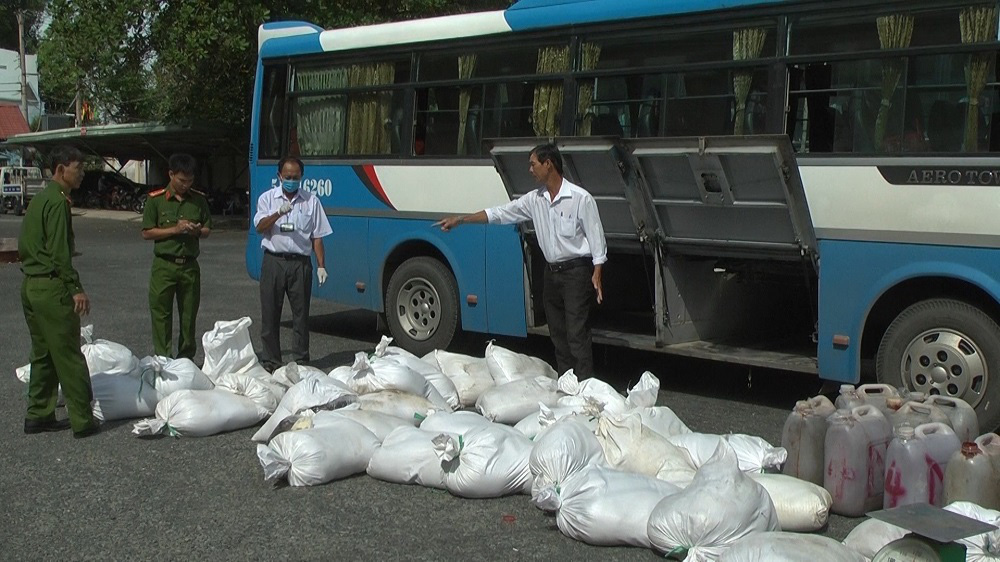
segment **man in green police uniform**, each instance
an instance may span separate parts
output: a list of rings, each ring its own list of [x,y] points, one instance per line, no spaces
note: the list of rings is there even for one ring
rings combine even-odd
[[[18,250],[25,278],[21,290],[22,306],[31,337],[30,372],[27,413],[24,424],[24,433],[33,434],[72,428],[75,437],[85,437],[99,432],[99,426],[93,415],[91,404],[93,398],[89,371],[80,346],[80,317],[89,313],[90,303],[71,260],[74,244],[69,193],[79,187],[84,175],[82,154],[74,147],[57,147],[51,154],[52,182],[31,200],[21,226]],[[69,420],[56,421],[55,412],[59,384],[62,388]]]
[[[207,201],[203,194],[191,188],[194,182],[196,163],[194,157],[179,152],[169,158],[169,183],[167,187],[150,193],[144,210],[142,237],[154,241],[154,256],[149,286],[149,296],[154,352],[163,356],[193,358],[197,350],[197,342],[195,336],[196,319],[200,301],[200,269],[196,260],[199,254],[199,240],[210,236],[211,216]],[[175,297],[179,316],[179,329],[177,353],[172,355],[172,320]]]

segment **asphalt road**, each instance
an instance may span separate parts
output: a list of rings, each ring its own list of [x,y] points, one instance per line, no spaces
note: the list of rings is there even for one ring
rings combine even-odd
[[[526,495],[492,500],[461,500],[441,491],[383,483],[363,475],[313,488],[274,487],[264,482],[249,429],[206,438],[140,439],[131,434],[132,422],[109,422],[100,436],[75,441],[68,432],[27,436],[22,433],[25,388],[14,376],[14,369],[27,362],[29,339],[18,297],[22,277],[16,265],[0,265],[0,429],[4,451],[0,457],[0,555],[4,560],[101,559],[319,560],[326,559],[630,560],[659,558],[640,549],[591,547],[562,536],[553,519],[531,506]],[[820,381],[805,375],[718,365],[713,363],[611,348],[597,347],[598,375],[623,390],[648,369],[662,380],[658,404],[670,406],[695,431],[715,433],[738,432],[755,434],[779,444],[782,424],[795,401],[816,393]],[[94,323],[96,336],[121,343],[141,357],[152,352],[147,305],[147,281],[153,248],[140,238],[138,216],[117,215],[119,221],[83,216],[73,218],[79,255],[74,259],[93,307],[86,323]],[[203,293],[197,329],[201,334],[218,321],[260,316],[256,282],[247,277],[243,261],[245,233],[235,229],[218,231],[202,244]],[[355,351],[370,351],[379,338],[374,314],[313,300],[310,324],[313,365],[328,370],[351,361]],[[500,339],[501,346],[551,359],[551,351],[545,338]],[[834,516],[823,534],[840,540],[860,521]],[[0,238],[17,236],[21,218],[0,215]],[[472,338],[456,351],[481,355],[486,338]],[[287,306],[282,341],[291,341]],[[328,248],[328,263],[336,268],[336,248]]]

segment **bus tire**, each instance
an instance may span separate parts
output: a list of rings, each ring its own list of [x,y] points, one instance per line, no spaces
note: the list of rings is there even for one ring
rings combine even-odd
[[[907,308],[895,318],[883,336],[876,358],[876,373],[879,382],[929,394],[938,394],[962,398],[976,409],[982,433],[992,431],[1000,425],[1000,327],[994,319],[981,310],[965,302],[951,299],[931,299],[919,302]]]
[[[427,257],[418,257],[405,260],[390,278],[385,295],[386,320],[390,331],[397,345],[419,356],[436,349],[444,349],[450,344],[458,329],[459,318],[458,290],[454,277],[447,267],[438,260]]]

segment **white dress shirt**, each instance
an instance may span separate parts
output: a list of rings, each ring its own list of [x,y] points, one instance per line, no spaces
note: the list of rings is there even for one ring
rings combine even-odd
[[[280,216],[270,230],[262,234],[261,246],[266,250],[277,253],[292,253],[310,256],[313,250],[312,240],[324,237],[332,233],[329,221],[318,198],[310,192],[300,188],[289,202],[280,186],[267,190],[259,197],[254,222],[255,227],[265,218],[277,212],[287,200],[293,208],[288,214]],[[280,226],[284,224],[291,225],[292,230],[283,232]]]
[[[594,266],[607,262],[607,244],[595,200],[587,191],[564,178],[559,190],[554,199],[550,199],[548,191],[544,186],[503,205],[485,210],[490,223],[507,224],[532,221],[543,254],[548,263],[556,263],[580,257],[592,257]]]

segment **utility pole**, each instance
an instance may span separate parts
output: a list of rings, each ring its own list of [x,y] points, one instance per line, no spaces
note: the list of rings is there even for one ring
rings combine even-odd
[[[29,123],[30,130],[30,121],[28,111],[27,84],[26,62],[24,40],[24,9],[17,9],[16,14],[18,27],[19,49],[19,58],[21,73],[21,98],[22,110],[26,122]]]

